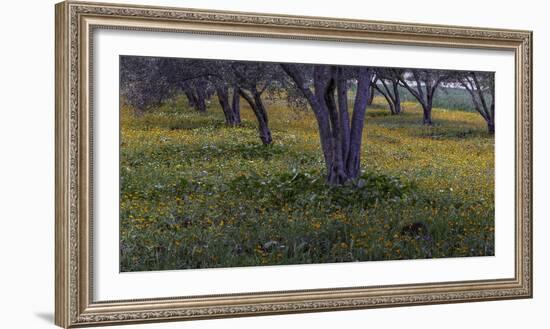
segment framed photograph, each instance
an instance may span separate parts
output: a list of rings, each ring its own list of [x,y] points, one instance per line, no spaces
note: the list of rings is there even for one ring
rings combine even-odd
[[[532,297],[532,33],[528,31],[323,18],[65,1],[56,5],[56,324],[63,327],[183,320],[525,298]]]

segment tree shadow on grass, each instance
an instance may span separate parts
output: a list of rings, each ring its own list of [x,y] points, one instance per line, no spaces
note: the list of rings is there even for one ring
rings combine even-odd
[[[462,130],[454,129],[439,129],[424,129],[415,133],[411,133],[410,135],[413,136],[435,140],[460,140],[474,138],[485,138],[489,139],[492,137],[487,132],[477,129],[466,129]]]
[[[180,119],[169,122],[163,125],[158,125],[158,127],[167,129],[172,130],[188,130],[201,129],[208,128],[214,130],[231,127],[221,120],[214,121],[209,118],[208,120],[201,120],[203,121],[195,120],[191,121],[191,120]],[[247,121],[243,121],[237,127],[241,129],[257,129],[256,125],[252,122]]]
[[[317,161],[318,157],[316,153],[304,152],[299,153],[285,145],[274,144],[270,145],[265,145],[258,143],[208,143],[197,145],[188,145],[176,143],[168,143],[155,148],[121,153],[121,166],[126,166],[137,167],[156,163],[162,165],[173,165],[185,163],[192,163],[204,161],[223,161],[229,159],[260,160],[268,161],[281,156],[295,158],[302,163],[307,162],[313,162]]]

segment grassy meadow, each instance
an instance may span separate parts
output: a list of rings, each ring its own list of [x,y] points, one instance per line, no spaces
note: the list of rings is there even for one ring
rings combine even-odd
[[[206,113],[199,113],[188,107],[184,98],[176,98],[155,111],[138,117],[127,106],[121,109],[120,185],[120,271],[133,271],[384,260],[494,255],[494,137],[487,135],[485,121],[477,113],[434,108],[433,113],[434,127],[421,126],[422,111],[416,103],[406,101],[402,115],[390,116],[382,98],[376,96],[374,106],[367,110],[361,165],[364,172],[356,184],[330,188],[324,182],[325,169],[315,120],[312,113],[288,109],[283,103],[267,103],[274,145],[263,147],[257,135],[256,121],[250,109],[242,102],[243,125],[235,128],[225,126],[222,112],[214,98]]]

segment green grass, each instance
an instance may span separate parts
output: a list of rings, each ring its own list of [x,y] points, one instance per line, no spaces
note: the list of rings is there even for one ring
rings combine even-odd
[[[362,157],[363,176],[357,182],[341,187],[329,187],[324,184],[324,167],[315,120],[310,112],[295,112],[280,104],[267,104],[274,143],[269,148],[260,144],[252,111],[243,106],[243,126],[236,128],[224,127],[221,110],[213,102],[205,114],[191,111],[182,99],[177,99],[142,117],[134,117],[129,108],[123,108],[121,115],[120,197],[121,271],[135,271],[265,265],[494,255],[494,138],[487,135],[484,120],[476,113],[433,109],[434,127],[421,127],[421,111],[416,103],[404,103],[405,114],[390,117],[380,98],[376,98],[373,109],[368,109]]]

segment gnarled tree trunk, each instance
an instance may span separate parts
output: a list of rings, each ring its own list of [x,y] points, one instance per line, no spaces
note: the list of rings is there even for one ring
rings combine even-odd
[[[234,115],[236,119],[236,123],[239,124],[241,123],[240,104],[240,96],[237,87],[233,87],[232,92],[232,107]]]
[[[195,91],[196,96],[195,101],[195,106],[198,112],[206,112],[207,107],[206,104],[206,98],[207,96],[204,90],[196,88]]]
[[[268,116],[265,107],[261,98],[261,93],[256,90],[251,91],[247,91],[241,88],[238,88],[238,92],[247,102],[250,106],[257,120],[258,124],[258,128],[259,136],[261,140],[264,145],[268,145],[272,143],[272,137],[271,132],[268,125]]]
[[[372,83],[370,88],[371,88],[369,96],[367,103],[368,106],[372,105],[374,98],[375,94],[374,90],[375,86],[374,88],[374,83]]]
[[[428,94],[426,102],[421,104],[423,109],[423,124],[426,125],[433,125],[432,118],[432,112],[433,96]]]
[[[393,100],[394,110],[396,114],[398,114],[402,113],[401,99],[400,98],[399,85],[398,81],[394,81],[396,80],[392,81],[393,93]]]
[[[196,105],[195,95],[194,94],[190,88],[184,88],[183,90],[186,96],[188,101],[188,105],[192,107],[195,107]]]
[[[408,83],[402,75],[398,77],[403,86],[416,98],[422,107],[423,111],[423,125],[433,125],[432,116],[432,112],[433,100],[439,86],[444,80],[448,78],[448,72],[437,72],[419,69],[411,69],[412,79],[413,77],[411,84]]]
[[[327,182],[332,185],[340,185],[357,178],[360,173],[360,165],[362,136],[367,105],[372,92],[371,85],[372,71],[368,68],[359,68],[357,74],[357,89],[351,119],[348,110],[348,79],[345,75],[343,67],[318,65],[314,67],[313,80],[313,91],[309,88],[303,73],[295,65],[281,64],[283,68],[294,81],[296,85],[302,92],[314,112],[318,125],[321,146],[325,161],[327,173]]]
[[[433,125],[433,122],[431,118],[431,114],[432,110],[431,106],[422,106],[423,110],[423,124],[426,125]]]
[[[494,119],[495,111],[495,102],[494,77],[487,77],[487,73],[482,73],[470,72],[466,75],[462,76],[459,80],[462,85],[468,92],[471,96],[476,111],[483,117],[487,124],[487,130],[490,135],[494,135],[495,131],[495,123]],[[490,102],[489,104],[484,90],[484,86],[490,97]],[[477,75],[481,75],[481,78],[485,78],[484,80],[480,80]]]
[[[390,88],[387,83],[386,78],[378,78],[373,84],[374,89],[376,89],[380,94],[384,96],[389,107],[391,115],[396,115],[401,113],[402,111],[401,103],[400,99],[399,90],[398,80],[395,79],[391,80],[392,87]],[[378,81],[381,83],[382,87],[378,86]]]
[[[240,104],[238,100],[239,96],[238,94],[233,93],[232,97],[234,97],[230,103],[229,96],[229,92],[227,86],[216,86],[216,91],[220,105],[224,114],[225,120],[226,125],[231,126],[236,126],[241,123],[240,114]],[[237,100],[234,99],[237,97]]]
[[[189,105],[193,107],[199,112],[206,112],[207,107],[206,105],[206,101],[207,95],[205,91],[201,89],[187,85],[183,87],[183,90],[188,100]]]

